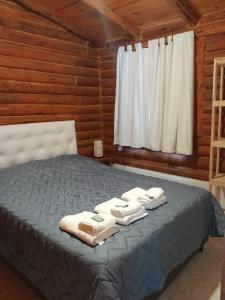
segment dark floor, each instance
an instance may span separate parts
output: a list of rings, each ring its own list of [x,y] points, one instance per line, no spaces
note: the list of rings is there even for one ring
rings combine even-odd
[[[44,300],[34,288],[17,272],[11,267],[0,257],[0,300]]]

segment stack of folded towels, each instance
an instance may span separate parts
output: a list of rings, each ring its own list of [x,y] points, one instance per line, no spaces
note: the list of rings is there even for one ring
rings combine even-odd
[[[95,213],[85,211],[79,214],[66,216],[60,220],[60,228],[65,231],[79,238],[88,244],[92,246],[99,244],[112,235],[119,231],[119,226],[115,224],[128,225],[148,215],[145,209],[151,210],[156,208],[167,202],[164,190],[161,188],[156,187],[146,190],[137,187],[121,195],[121,199],[117,198],[113,198],[107,201],[97,205],[94,209]]]
[[[146,212],[144,207],[137,201],[132,201],[128,202],[120,199],[118,198],[113,198],[109,200],[98,205],[93,209],[97,213],[102,213],[109,214],[113,215],[116,219],[116,223],[123,225],[128,225],[148,215],[148,213]]]
[[[93,247],[94,245],[100,244],[106,239],[112,235],[119,231],[119,227],[116,223],[116,218],[109,214],[101,213],[97,214],[90,212],[85,211],[75,215],[70,215],[65,217],[60,220],[60,227],[62,230],[74,235]]]
[[[123,194],[122,193],[121,199],[128,202],[138,202],[142,204],[145,208],[146,209],[151,210],[156,208],[167,202],[164,190],[162,188],[154,187],[147,190],[140,188],[137,187]]]

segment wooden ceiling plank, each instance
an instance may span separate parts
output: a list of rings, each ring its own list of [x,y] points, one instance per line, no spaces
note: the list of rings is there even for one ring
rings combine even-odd
[[[200,18],[200,16],[197,12],[190,4],[187,0],[167,0],[168,4],[172,7],[171,8],[175,10],[179,15],[187,24],[191,26],[195,26],[198,22]]]
[[[51,21],[68,31],[74,35],[79,37],[90,42],[92,44],[96,46],[98,44],[97,40],[93,39],[93,37],[86,32],[79,29],[75,27],[75,25],[69,22],[64,20],[55,10],[50,9],[46,7],[37,0],[31,0],[33,1],[27,0],[14,0],[15,4],[16,3],[27,10],[28,10]]]
[[[121,28],[126,32],[133,36],[133,37],[138,38],[140,37],[140,33],[139,30],[127,22],[118,15],[116,14],[105,5],[104,1],[94,0],[81,0],[81,1],[99,13],[107,19]]]
[[[224,9],[215,13],[215,12],[209,14],[203,15],[200,21],[195,28],[197,33],[200,35],[210,35],[212,34],[224,32],[225,24],[225,9]]]

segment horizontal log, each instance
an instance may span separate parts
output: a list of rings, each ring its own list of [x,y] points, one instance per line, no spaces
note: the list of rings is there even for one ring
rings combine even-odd
[[[112,113],[106,113],[102,114],[102,120],[105,121],[110,121],[114,122],[114,114]]]
[[[105,145],[113,145],[113,139],[114,141],[113,137],[104,137],[103,140]]]
[[[108,70],[105,70],[101,71],[101,78],[104,79],[114,79],[116,76],[116,69],[112,69]]]
[[[54,50],[54,49],[64,53],[74,53],[74,51],[83,49],[82,45],[75,44],[68,42],[38,35],[30,34],[32,33],[27,33],[8,28],[7,28],[0,26],[0,39],[2,39],[6,41],[11,41],[18,42],[24,44],[30,44],[30,45],[42,48]]]
[[[75,95],[80,96],[91,96],[89,97],[95,96],[99,96],[99,88],[97,87],[90,87],[92,88],[86,87],[77,87],[75,90]]]
[[[203,169],[204,169],[208,171],[209,171],[209,159],[205,157],[200,157],[198,158],[197,167]],[[224,172],[225,170],[225,160],[222,160],[221,158],[220,166],[220,170]],[[216,168],[216,158],[214,161],[214,171]]]
[[[56,115],[61,114],[89,114],[87,115],[92,114],[100,113],[100,111],[98,106],[88,106],[66,105],[52,105],[30,104],[19,104],[21,105],[13,104],[1,104],[0,109],[0,116],[25,115],[33,115],[37,114],[48,115],[52,114]]]
[[[95,87],[99,87],[99,79],[95,78],[79,77],[77,77],[77,86]]]
[[[103,123],[105,121],[109,122],[108,121],[114,122],[114,114],[112,113],[103,113],[102,115],[102,119]]]
[[[79,104],[84,105],[100,105],[100,99],[99,97],[85,96],[80,96],[79,99],[80,99]]]
[[[101,135],[101,131],[99,130],[93,130],[95,131],[91,130],[93,131],[85,131],[77,132],[77,138],[80,140],[88,139],[93,138],[99,138]]]
[[[79,131],[97,130],[100,130],[101,129],[101,125],[100,122],[88,122],[90,121],[86,122],[76,123],[76,130]]]
[[[89,146],[86,147],[78,148],[78,154],[86,156],[92,156],[93,154],[93,147]]]
[[[104,154],[109,155],[107,154],[112,155],[118,156],[117,155],[122,153],[119,152],[118,154],[117,147],[113,145],[104,145]]]
[[[98,49],[94,47],[93,48],[90,44],[90,47],[86,47],[86,54],[91,57],[95,57],[98,58]]]
[[[102,109],[104,113],[114,113],[114,109],[115,105],[113,104],[107,104],[103,105]]]
[[[14,93],[0,93],[0,105],[5,104],[18,104],[16,105],[25,104],[65,104],[63,105],[73,104],[73,105],[81,103],[82,100],[80,99],[81,97],[73,95],[67,95],[47,94],[34,94]],[[85,103],[88,104],[90,103]]]
[[[225,50],[217,50],[219,51],[214,51],[211,53],[212,52],[206,53],[205,57],[206,57],[205,59],[206,65],[210,65],[213,66],[214,60],[214,58],[220,57],[224,57],[225,55]]]
[[[102,124],[104,129],[110,129],[112,132],[114,129],[114,122],[112,121],[103,121]]]
[[[98,96],[99,94],[99,88],[95,87],[78,87],[76,88],[71,85],[66,85],[37,83],[31,82],[7,80],[1,80],[0,83],[0,92],[24,93],[30,93],[39,94],[37,93],[46,94],[44,93],[53,94],[73,94],[79,96]]]
[[[208,178],[208,171],[199,169],[179,167],[171,167],[166,164],[157,162],[152,162],[135,160],[131,159],[124,159],[124,164],[129,166],[129,165],[134,167],[146,169],[159,172],[171,174],[180,176],[184,177],[188,177],[201,180],[207,180]]]
[[[106,88],[102,89],[102,96],[115,96],[116,89],[114,88]]]
[[[116,79],[103,79],[102,78],[101,83],[103,89],[106,88],[115,88],[116,86]]]
[[[212,23],[214,24],[203,24],[199,26],[197,26],[197,31],[199,35],[202,35],[207,36],[220,33],[224,33],[225,20],[219,20],[215,22]]]
[[[0,116],[0,125],[18,124],[29,123],[41,122],[58,121],[70,120],[74,120],[77,122],[96,121],[100,121],[100,115],[96,114],[86,115],[66,115],[60,114],[62,115],[37,115],[17,116]]]
[[[103,128],[102,132],[104,137],[109,137],[113,138],[114,137],[114,133],[113,130],[105,128]]]
[[[197,164],[197,168],[208,170],[209,170],[209,158],[207,157],[198,157]]]
[[[224,40],[225,34],[222,34],[220,39],[219,37],[218,39],[218,36],[211,38],[207,43],[206,50],[208,53],[211,52],[223,50],[222,51],[225,49],[225,42]]]
[[[102,98],[103,105],[108,104],[114,104],[115,102],[115,97],[111,96],[113,97],[109,96],[106,96]]]
[[[211,126],[209,125],[205,125],[204,123],[203,128],[203,134],[209,136],[207,135],[211,135]],[[217,128],[215,129],[216,131],[217,133]]]
[[[116,49],[103,48],[99,48],[98,51],[98,55],[99,53],[100,58],[104,58],[106,55],[106,57],[111,55],[115,56],[117,52]]]
[[[14,69],[19,69],[35,71],[40,72],[44,72],[56,74],[58,73],[61,75],[81,76],[86,77],[98,77],[98,72],[94,69],[85,68],[81,67],[70,66],[54,63],[39,61],[28,59],[13,57],[2,55],[0,55],[0,66],[2,67],[6,67]]]
[[[87,67],[81,67],[77,66],[79,67],[75,67],[75,75],[79,76],[88,77],[93,77],[97,78],[99,77],[99,73],[98,69],[91,68]]]
[[[201,136],[203,137],[198,137],[197,140],[197,144],[200,145],[205,146],[209,146],[210,145],[211,137],[209,136]]]
[[[118,163],[123,164],[129,166],[145,169],[160,172],[172,174],[180,176],[193,178],[203,180],[207,180],[208,178],[208,170],[192,168],[180,166],[171,166],[166,163],[162,162],[154,161],[149,161],[143,160],[143,161],[125,157],[120,154],[121,153],[117,151],[116,152],[115,147],[110,146],[106,146],[105,149],[105,153],[108,154],[112,155],[113,159],[113,163]]]
[[[115,69],[116,65],[116,61],[114,60],[110,61],[101,62],[100,66],[101,70]]]
[[[101,57],[101,63],[108,61],[116,61],[117,57],[116,59],[116,55],[107,55],[109,56],[105,56]]]
[[[91,138],[93,139],[78,140],[77,143],[78,147],[88,147],[86,146],[91,147],[93,148],[95,138]]]
[[[54,73],[57,74],[57,73],[67,75],[76,75],[75,71],[75,67],[65,65],[46,62],[27,59],[14,57],[10,56],[0,55],[0,66],[14,69],[15,67],[18,69],[31,70],[33,71]]]
[[[75,61],[75,66],[81,66],[85,67],[98,69],[99,65],[98,66],[98,61],[95,59],[80,58],[82,57],[78,58],[76,58]]]
[[[68,66],[76,64],[75,63],[75,59],[78,57],[82,57],[84,60],[85,58],[89,59],[89,58],[85,51],[75,51],[72,56],[72,53],[71,55],[66,53],[57,53],[57,51],[49,49],[38,49],[34,46],[28,44],[12,43],[12,41],[8,41],[0,40],[0,54],[8,56],[17,57],[35,60],[40,61],[49,62],[68,65]],[[98,58],[93,57],[94,60]]]
[[[195,158],[191,156],[180,155],[176,154],[170,154],[143,149],[136,149],[128,147],[123,147],[123,149],[121,152],[125,157],[129,157],[134,159],[147,160],[151,160],[155,161],[164,162],[171,164],[180,165],[184,166],[185,165],[193,166],[195,163]]]
[[[52,94],[76,94],[76,88],[70,85],[49,84],[43,83],[38,83],[21,81],[5,80],[0,80],[0,92],[24,93],[32,93],[36,94],[41,93],[41,94],[45,93]]]
[[[202,145],[198,146],[198,148],[197,152],[199,156],[208,157],[210,156],[210,147],[208,146],[200,146]]]
[[[53,74],[45,72],[36,71],[20,69],[13,68],[9,68],[0,66],[0,80],[2,79],[7,80],[24,81],[29,82],[44,83],[57,84],[66,85],[70,85],[75,86],[76,81],[76,77],[75,76],[58,74]],[[89,82],[89,79],[85,79],[86,81]],[[96,80],[98,79],[94,79],[92,80]],[[91,78],[90,81],[91,83]]]

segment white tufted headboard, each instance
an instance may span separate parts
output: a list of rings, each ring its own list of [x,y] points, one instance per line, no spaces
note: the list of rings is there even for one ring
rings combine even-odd
[[[28,124],[10,125],[6,125],[0,126],[0,168],[4,168],[12,165],[40,159],[45,159],[65,154],[77,154],[77,145],[75,131],[75,121],[58,121],[56,122],[32,123]]]

